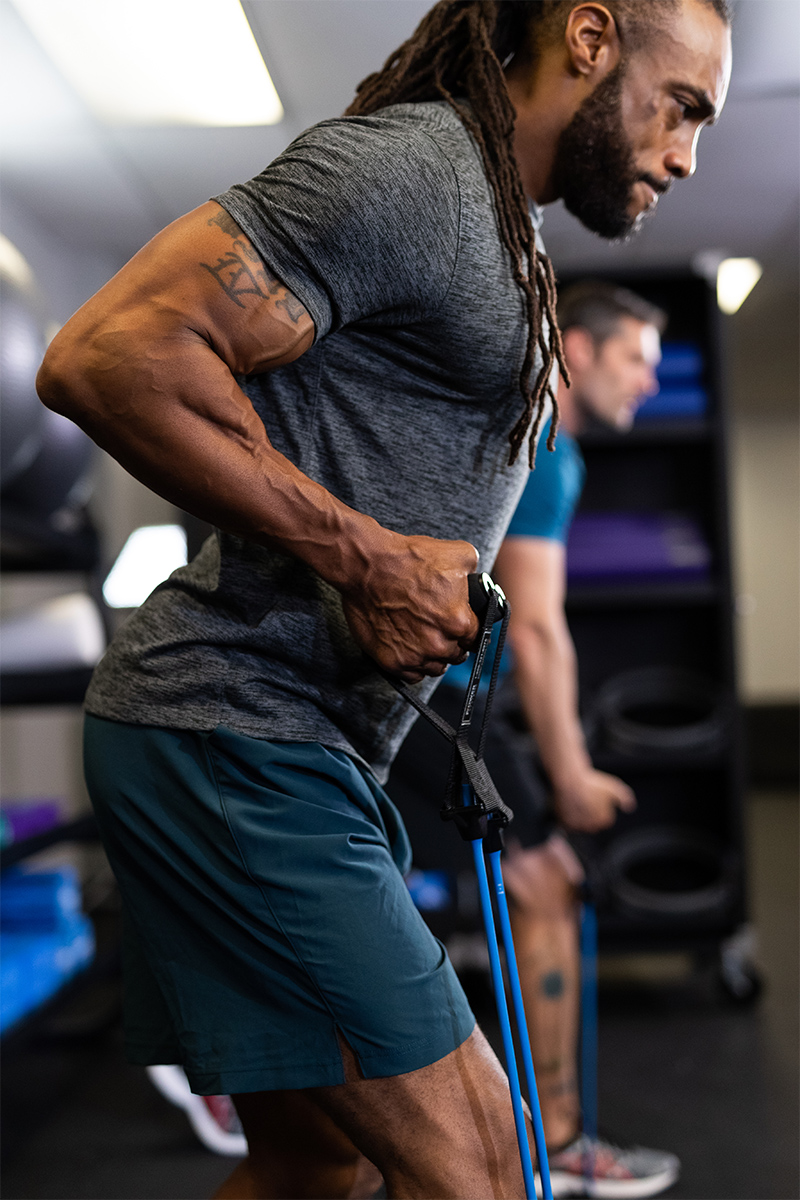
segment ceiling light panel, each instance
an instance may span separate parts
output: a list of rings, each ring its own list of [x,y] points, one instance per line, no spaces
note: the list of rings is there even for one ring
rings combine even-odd
[[[14,0],[16,7],[52,60],[98,118],[111,125],[139,125],[245,126],[275,124],[281,120],[284,112],[239,0]]]
[[[727,258],[720,262],[717,277],[717,298],[720,309],[725,313],[731,315],[737,312],[763,274],[761,264],[753,258]]]

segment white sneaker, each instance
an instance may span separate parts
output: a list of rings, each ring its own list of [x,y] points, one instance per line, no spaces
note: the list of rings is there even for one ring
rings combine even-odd
[[[248,1152],[247,1142],[230,1096],[199,1096],[192,1092],[183,1069],[176,1065],[156,1065],[145,1068],[149,1077],[155,1086],[168,1101],[184,1110],[195,1134],[207,1148],[217,1154],[243,1158]]]
[[[548,1156],[553,1197],[583,1196],[600,1198],[604,1200],[634,1200],[659,1194],[676,1181],[680,1170],[680,1162],[674,1154],[640,1147],[621,1148],[601,1138],[591,1139],[582,1134],[565,1148]]]

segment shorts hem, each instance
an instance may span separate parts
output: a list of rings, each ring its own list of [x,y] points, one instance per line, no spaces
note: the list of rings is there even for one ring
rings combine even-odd
[[[315,1087],[338,1086],[345,1082],[341,1057],[334,1060],[286,1064],[265,1064],[240,1068],[232,1067],[209,1070],[183,1064],[192,1092],[202,1095],[224,1095],[277,1090],[296,1090]],[[421,1069],[441,1060],[464,1043],[477,1026],[473,1015],[472,1022],[466,1032],[458,1031],[455,1037],[430,1038],[405,1047],[398,1051],[386,1051],[366,1056],[355,1051],[365,1079],[397,1076]],[[159,1051],[126,1042],[126,1056],[132,1064],[142,1066],[159,1065],[165,1062]]]
[[[437,1036],[416,1042],[397,1051],[381,1051],[367,1055],[355,1051],[364,1076],[368,1079],[406,1074],[412,1071],[421,1069],[441,1060],[464,1043],[474,1030],[476,1026],[474,1015],[470,1013],[471,1023],[467,1029],[466,1024],[456,1031],[454,1036]]]

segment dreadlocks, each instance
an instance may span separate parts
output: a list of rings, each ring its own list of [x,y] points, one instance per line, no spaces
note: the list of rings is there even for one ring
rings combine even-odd
[[[356,98],[347,110],[348,115],[367,114],[390,104],[443,99],[456,111],[480,149],[488,179],[492,189],[500,235],[511,255],[514,279],[524,296],[529,334],[519,384],[526,408],[509,435],[511,464],[516,460],[533,420],[530,460],[532,466],[536,439],[549,394],[555,410],[548,444],[552,449],[558,422],[557,401],[549,379],[556,359],[565,378],[569,379],[556,318],[556,283],[551,261],[538,251],[525,195],[511,148],[515,114],[505,84],[501,62],[524,42],[533,3],[490,0],[440,0],[421,22],[414,35],[388,59],[382,70],[367,77],[358,87]],[[538,345],[544,361],[531,388],[530,383]]]
[[[556,317],[556,280],[550,259],[538,250],[512,146],[515,113],[505,84],[504,67],[513,55],[533,60],[539,48],[565,27],[568,14],[579,0],[439,0],[423,19],[414,34],[390,56],[382,69],[363,80],[346,115],[366,115],[393,104],[444,99],[457,113],[479,147],[494,200],[500,236],[510,253],[514,279],[524,296],[528,334],[519,383],[525,408],[509,435],[509,463],[515,462],[532,425],[529,460],[533,467],[536,441],[549,395],[553,405],[553,418],[547,444],[553,450],[559,419],[557,399],[550,379],[556,361],[566,383],[570,382]],[[679,0],[605,0],[619,27],[621,40],[628,50],[635,48],[659,17],[680,4]],[[705,0],[727,22],[730,18],[727,0]],[[544,360],[531,386],[537,346]]]

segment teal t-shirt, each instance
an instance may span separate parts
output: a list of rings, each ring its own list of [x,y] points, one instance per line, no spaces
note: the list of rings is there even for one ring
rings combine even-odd
[[[570,526],[584,485],[585,465],[580,449],[575,439],[562,429],[557,436],[554,450],[550,452],[545,448],[549,425],[540,439],[535,468],[531,473],[508,528],[506,537],[536,537],[554,540],[566,544]]]
[[[555,449],[551,452],[546,449],[546,441],[549,430],[549,423],[539,441],[535,467],[530,475],[506,533],[506,537],[533,537],[554,540],[566,545],[570,526],[581,495],[585,478],[585,465],[581,451],[575,439],[562,429],[557,433]],[[445,680],[446,684],[465,689],[468,685],[472,664],[471,657],[465,663],[448,668]],[[494,655],[490,649],[482,679],[482,686],[488,686],[489,673]],[[501,676],[511,668],[510,653],[506,650],[501,661],[500,672]]]

